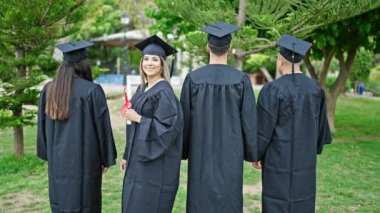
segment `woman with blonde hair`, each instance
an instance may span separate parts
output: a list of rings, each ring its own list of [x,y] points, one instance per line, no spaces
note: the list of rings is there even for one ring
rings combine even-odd
[[[179,103],[169,82],[170,78],[168,67],[165,61],[166,56],[176,53],[176,50],[156,36],[152,36],[135,46],[143,52],[140,64],[140,69],[141,83],[132,99],[132,109],[127,109],[124,113],[125,119],[133,121],[127,131],[127,142],[123,158],[120,164],[120,168],[125,171],[122,200],[122,213],[130,212],[149,213],[155,212],[166,213],[171,212],[177,191],[179,182],[179,176],[182,151],[182,139],[183,117],[182,111]]]

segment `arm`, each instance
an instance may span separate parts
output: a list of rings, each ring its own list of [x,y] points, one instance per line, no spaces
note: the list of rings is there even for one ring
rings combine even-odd
[[[330,130],[328,121],[327,116],[326,104],[325,99],[325,95],[323,90],[321,90],[321,101],[319,117],[318,139],[317,142],[317,154],[321,154],[323,149],[323,146],[326,144],[330,144],[332,140]]]
[[[272,141],[272,136],[276,126],[279,107],[279,101],[277,91],[272,85],[268,85],[263,88],[260,93],[257,106],[258,138],[258,160],[262,161],[264,157],[269,146]]]
[[[37,155],[39,158],[47,161],[47,148],[45,131],[46,113],[45,115],[46,95],[46,85],[42,91],[41,91],[40,95],[40,99],[38,109],[37,129]]]
[[[252,86],[250,81],[247,76],[244,76],[243,85],[243,89],[241,109],[240,116],[242,128],[244,144],[244,160],[252,162],[257,160],[257,120],[256,107],[255,98]]]
[[[115,160],[117,155],[114,140],[113,134],[111,126],[110,117],[105,95],[104,92],[100,86],[97,86],[91,93],[93,109],[94,109],[94,125],[96,129],[96,133],[98,138],[99,147],[101,158],[102,163],[104,167],[109,167],[116,164]]]
[[[181,97],[181,104],[184,116],[184,120],[183,139],[183,144],[182,159],[188,159],[188,155],[190,138],[191,130],[190,131],[191,117],[191,89],[190,84],[191,86],[191,80],[189,76],[187,76],[185,80],[182,88]]]
[[[167,150],[173,142],[177,139],[179,134],[182,127],[182,117],[181,112],[179,108],[178,102],[173,92],[161,91],[156,97],[158,101],[155,107],[153,117],[142,116],[140,121],[139,128],[139,132],[137,138],[139,145],[139,151],[138,155],[141,162],[146,162],[154,160],[164,155]]]

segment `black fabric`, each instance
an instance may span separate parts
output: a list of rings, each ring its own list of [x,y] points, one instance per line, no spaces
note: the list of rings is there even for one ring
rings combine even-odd
[[[143,55],[157,55],[163,58],[164,59],[166,59],[166,57],[171,55],[177,53],[177,50],[175,49],[156,35],[154,35],[146,39],[135,45],[136,47],[137,48],[143,52]]]
[[[132,99],[132,108],[143,117],[140,123],[131,122],[127,130],[127,145],[124,154],[124,158],[129,163],[124,178],[122,202],[122,213],[136,212],[141,213],[150,213],[154,212],[165,213],[170,213],[173,205],[178,187],[182,147],[183,114],[179,103],[170,85],[167,81],[160,81],[146,92],[141,91],[139,87]]]
[[[280,53],[286,60],[290,62],[299,63],[303,60],[304,56],[293,52],[285,48],[281,47],[280,48]]]
[[[64,61],[69,62],[78,62],[82,60],[87,58],[86,46],[87,47],[94,45],[93,43],[86,41],[78,41],[76,42],[71,42],[59,44],[56,47],[62,51],[64,59]]]
[[[331,136],[327,120],[325,99],[323,91],[318,84],[301,73],[293,74],[298,83],[298,88],[293,84],[292,75],[285,75],[278,79],[265,85],[260,92],[257,106],[258,126],[258,158],[263,161],[264,168],[262,173],[263,189],[262,196],[263,212],[289,212],[293,213],[302,212],[315,212],[316,176],[316,172],[317,154],[321,153],[324,144],[331,143]]]
[[[96,84],[75,76],[74,83],[74,93],[70,108],[70,118],[66,121],[52,120],[45,114],[46,96],[46,90],[47,86],[41,91],[38,113],[37,144],[37,156],[42,159],[48,161],[49,189],[49,197],[52,212],[75,212],[88,213],[101,212],[101,202],[102,166],[108,167],[115,164],[116,152],[110,121],[109,113],[104,93],[101,87]]]
[[[225,36],[220,38],[212,35],[210,33],[207,38],[208,38],[208,41],[209,45],[213,46],[214,47],[225,47],[230,45],[232,38],[233,37],[229,34]]]
[[[231,40],[232,38],[231,33],[232,33],[242,28],[222,22],[217,22],[208,26],[202,27],[200,30],[209,34],[208,35],[207,39],[209,44],[215,47],[224,47],[230,45]]]
[[[187,212],[206,213],[227,213],[231,212],[238,213],[243,211],[242,185],[243,175],[243,160],[252,161],[257,160],[256,109],[255,100],[251,83],[246,74],[226,65],[215,64],[205,66],[188,74],[184,83],[181,96],[181,102],[184,113],[184,135],[183,159],[188,159],[188,180],[187,203]]]
[[[290,62],[299,63],[303,58],[312,45],[311,43],[297,38],[293,36],[285,34],[276,42],[276,45],[280,46],[280,54],[286,59]],[[294,59],[292,59],[292,58],[294,54]]]

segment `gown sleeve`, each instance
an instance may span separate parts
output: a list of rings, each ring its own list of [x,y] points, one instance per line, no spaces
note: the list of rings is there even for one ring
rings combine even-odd
[[[189,144],[191,132],[190,133],[191,113],[191,90],[190,83],[191,85],[191,80],[189,76],[187,76],[183,84],[181,95],[181,99],[180,100],[184,116],[184,120],[183,139],[183,144],[182,159],[188,159]]]
[[[47,147],[45,129],[46,116],[45,112],[46,100],[46,90],[47,86],[45,86],[41,92],[40,97],[38,109],[37,128],[37,155],[40,159],[48,161],[47,160]]]
[[[103,166],[108,167],[116,164],[115,160],[117,156],[116,151],[113,134],[111,126],[109,111],[106,101],[106,98],[103,90],[99,85],[92,91],[91,95],[92,103],[94,111],[94,125],[96,129],[96,132],[98,140],[101,159]]]
[[[247,76],[244,76],[243,84],[243,91],[241,111],[240,116],[242,127],[243,136],[244,144],[244,160],[250,162],[257,161],[257,124],[256,105],[255,98],[252,86],[250,81]]]
[[[139,126],[139,131],[137,137],[140,149],[138,154],[140,162],[146,162],[154,160],[162,156],[166,151],[169,147],[172,142],[177,138],[180,131],[181,125],[180,121],[181,117],[179,113],[180,111],[178,108],[177,101],[175,97],[174,93],[170,93],[165,91],[160,91],[156,96],[157,102],[154,111],[153,116],[151,117],[142,116]]]
[[[327,111],[326,106],[325,95],[323,90],[321,90],[322,96],[320,109],[319,118],[318,138],[317,145],[317,154],[321,154],[323,149],[323,145],[326,144],[330,144],[332,140],[330,129],[327,117]]]
[[[263,160],[266,153],[266,151],[270,144],[272,140],[272,136],[276,125],[279,107],[278,91],[270,83],[261,90],[259,95],[257,107],[257,112],[258,134],[258,160]]]
[[[124,151],[123,158],[124,160],[128,160],[128,158],[130,151],[131,147],[130,144],[132,142],[128,140],[132,138],[130,137],[129,137],[132,133],[133,132],[134,132],[136,127],[136,123],[132,122],[129,124],[126,123],[126,143]],[[141,85],[139,85],[136,90],[135,93],[135,95],[140,91]]]

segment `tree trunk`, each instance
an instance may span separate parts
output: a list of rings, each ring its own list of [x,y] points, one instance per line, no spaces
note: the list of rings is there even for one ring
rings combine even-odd
[[[326,80],[330,65],[332,60],[336,53],[336,51],[334,50],[324,50],[323,52],[324,58],[322,70],[321,70],[319,78],[320,85],[324,85],[324,84]]]
[[[326,92],[326,101],[327,113],[328,121],[330,128],[331,132],[335,132],[335,114],[337,99],[337,97],[334,97],[330,92]]]
[[[17,125],[13,127],[14,137],[14,147],[15,155],[18,157],[22,157],[24,153],[24,143],[23,126],[21,125]],[[17,67],[17,77],[20,78],[24,78],[26,75],[26,70],[25,66],[21,66]],[[22,104],[13,109],[12,112],[13,116],[16,117],[21,117],[22,115]],[[20,59],[24,58],[25,54],[25,50],[19,47],[16,51],[16,59]],[[24,91],[20,90],[15,90],[15,95],[21,94]]]
[[[237,24],[241,27],[243,27],[245,25],[246,19],[246,1],[244,0],[240,0],[239,3],[239,8],[237,18]],[[235,68],[239,70],[243,71],[244,56],[242,53],[241,49],[238,48],[236,51],[235,58]]]
[[[242,52],[241,49],[236,49],[236,52],[234,56],[235,60],[235,68],[241,71],[243,71],[243,68],[244,58],[241,53]]]
[[[22,157],[24,154],[24,140],[23,127],[22,125],[18,125],[13,127],[14,137],[14,147],[15,155],[18,157]],[[18,117],[22,116],[22,109],[20,106],[19,109],[15,110],[12,111],[13,115],[13,116]]]
[[[328,118],[330,126],[330,129],[333,133],[335,130],[335,122],[334,120],[335,116],[335,112],[337,100],[340,94],[341,94],[342,88],[344,88],[353,64],[356,54],[358,47],[354,45],[348,50],[346,59],[344,59],[343,51],[338,51],[337,53],[337,57],[339,61],[340,69],[339,74],[337,78],[328,92],[326,92],[327,110]]]
[[[268,81],[268,82],[272,82],[273,80],[273,79],[268,70],[264,67],[263,67],[259,69],[261,70],[261,71],[264,75]]]
[[[315,69],[310,60],[310,54],[307,54],[304,59],[304,63],[312,79],[317,80],[319,79],[317,78],[319,78]]]

